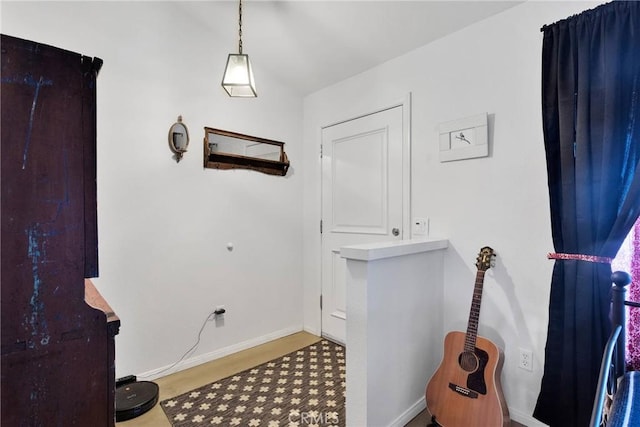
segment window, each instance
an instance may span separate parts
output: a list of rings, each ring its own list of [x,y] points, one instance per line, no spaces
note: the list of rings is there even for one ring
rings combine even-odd
[[[636,223],[625,240],[612,264],[612,271],[625,271],[631,274],[632,282],[628,288],[626,299],[631,301],[640,302],[640,218]],[[627,325],[626,329],[627,333],[627,351],[626,356],[628,368],[632,370],[640,370],[640,308],[627,307]]]

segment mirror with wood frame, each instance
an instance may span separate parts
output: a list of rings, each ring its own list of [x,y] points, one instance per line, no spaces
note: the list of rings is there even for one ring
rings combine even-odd
[[[174,154],[175,162],[179,162],[187,151],[189,143],[189,135],[188,130],[186,126],[182,121],[182,116],[178,116],[178,121],[172,125],[169,131],[169,136],[168,140],[170,149]]]
[[[213,128],[205,127],[204,150],[204,167],[216,169],[247,169],[254,170],[268,174],[285,176],[290,164],[284,149],[284,143],[267,139],[237,133]]]

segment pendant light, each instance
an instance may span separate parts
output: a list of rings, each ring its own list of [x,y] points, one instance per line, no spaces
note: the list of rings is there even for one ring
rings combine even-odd
[[[223,87],[230,97],[256,97],[255,83],[251,65],[248,55],[242,53],[242,0],[239,0],[239,54],[229,54],[222,82]]]

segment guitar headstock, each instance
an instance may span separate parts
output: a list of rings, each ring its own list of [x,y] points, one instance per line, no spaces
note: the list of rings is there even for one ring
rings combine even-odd
[[[480,251],[477,258],[476,266],[478,270],[483,271],[487,270],[493,266],[494,258],[496,255],[494,251],[491,247],[485,246]]]

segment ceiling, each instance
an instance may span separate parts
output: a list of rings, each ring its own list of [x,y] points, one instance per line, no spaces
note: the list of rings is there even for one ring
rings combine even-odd
[[[307,0],[283,1],[261,0],[243,0],[243,53],[250,54],[259,93],[260,87],[260,73],[265,71],[294,89],[303,96],[343,80],[516,5],[523,1],[454,0],[442,1],[425,0],[403,1],[351,1],[337,0],[319,1]],[[208,28],[214,38],[228,47],[229,53],[237,52],[238,14],[238,1],[181,2],[180,7]]]

